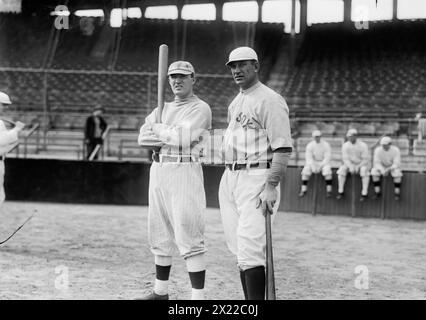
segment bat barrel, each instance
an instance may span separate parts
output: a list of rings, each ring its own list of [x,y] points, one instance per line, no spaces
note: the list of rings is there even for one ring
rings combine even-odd
[[[165,97],[165,89],[167,77],[168,59],[168,46],[164,44],[159,46],[158,67],[158,76],[157,104],[158,110],[156,122],[161,123],[161,116],[164,105]]]

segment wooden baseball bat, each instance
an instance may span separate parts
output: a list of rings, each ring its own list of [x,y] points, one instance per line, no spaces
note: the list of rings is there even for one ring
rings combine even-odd
[[[159,46],[158,69],[158,83],[157,100],[157,104],[158,110],[156,120],[157,123],[161,123],[161,117],[164,106],[165,98],[165,89],[167,77],[168,59],[168,47],[165,43]]]
[[[266,209],[265,219],[266,235],[266,300],[276,300],[275,284],[274,267],[273,259],[272,240],[271,216],[271,214],[268,209]]]

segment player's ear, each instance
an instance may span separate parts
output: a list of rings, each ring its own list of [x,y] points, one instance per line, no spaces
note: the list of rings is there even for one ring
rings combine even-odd
[[[255,70],[255,72],[259,72],[260,68],[260,66],[259,62],[255,61],[253,61],[253,65]]]
[[[195,76],[194,74],[191,74],[192,84],[195,84],[196,81]]]

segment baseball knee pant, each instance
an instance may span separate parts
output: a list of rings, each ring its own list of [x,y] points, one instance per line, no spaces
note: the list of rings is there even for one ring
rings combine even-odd
[[[265,266],[266,235],[265,224],[265,218],[261,208],[256,208],[256,204],[258,197],[262,191],[267,178],[268,169],[258,169],[233,171],[226,169],[221,180],[219,190],[219,199],[221,216],[227,245],[230,251],[237,256],[238,265],[241,270],[244,270],[259,266]],[[278,210],[280,199],[280,186],[278,185],[276,189],[278,193],[278,197],[273,209],[274,213],[271,217],[272,222],[275,218]]]

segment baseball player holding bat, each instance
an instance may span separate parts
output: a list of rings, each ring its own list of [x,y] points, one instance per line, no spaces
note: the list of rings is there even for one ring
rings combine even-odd
[[[195,72],[191,63],[184,61],[176,61],[170,65],[167,72],[169,84],[175,96],[174,101],[166,103],[160,115],[158,106],[152,113],[146,117],[144,125],[141,127],[138,144],[149,149],[156,148],[160,150],[154,153],[152,165],[150,171],[149,194],[148,233],[151,250],[155,258],[156,272],[155,286],[152,293],[142,299],[147,300],[168,299],[168,284],[172,261],[172,257],[177,250],[185,260],[192,287],[191,299],[198,300],[204,299],[205,268],[204,254],[206,250],[204,240],[204,216],[206,205],[202,167],[200,161],[191,153],[191,149],[196,145],[198,134],[211,128],[212,116],[209,105],[193,94],[193,86],[195,82]],[[161,123],[156,122],[157,115]]]
[[[4,162],[5,156],[15,145],[18,141],[18,134],[25,126],[25,124],[19,121],[14,124],[14,128],[8,131],[3,120],[0,120],[0,206],[5,201],[4,181],[5,167]],[[3,110],[6,105],[10,105],[12,103],[9,96],[3,92],[0,92],[0,114],[3,114],[4,110]]]
[[[265,215],[270,213],[273,220],[278,209],[280,200],[280,181],[284,176],[290,155],[292,151],[292,145],[288,106],[284,98],[280,95],[260,82],[258,76],[260,66],[256,52],[250,47],[239,47],[232,51],[226,64],[230,69],[235,82],[240,88],[240,92],[231,103],[228,109],[228,127],[224,135],[223,147],[226,168],[221,180],[219,190],[219,198],[221,215],[227,244],[231,252],[236,255],[245,298],[251,300],[265,300],[265,225]]]

